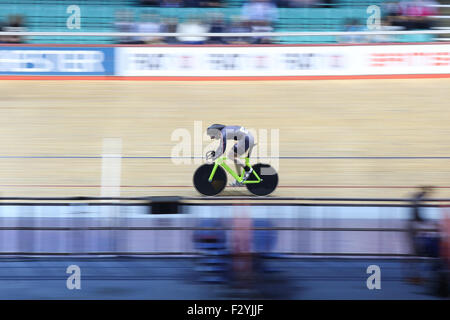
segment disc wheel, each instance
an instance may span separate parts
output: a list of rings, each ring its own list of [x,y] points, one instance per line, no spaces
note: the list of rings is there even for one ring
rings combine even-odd
[[[247,189],[252,193],[259,196],[264,196],[269,194],[273,192],[276,188],[278,184],[278,175],[274,168],[267,164],[262,164],[258,163],[252,167],[256,174],[263,180],[258,183],[250,183],[246,184]],[[252,180],[255,176],[252,174],[248,180]]]
[[[227,183],[227,179],[226,174],[223,168],[219,166],[217,169],[211,182],[208,181],[210,175],[214,167],[214,164],[204,164],[197,169],[194,174],[193,178],[193,182],[196,189],[201,194],[209,196],[213,196],[219,194],[225,187]]]

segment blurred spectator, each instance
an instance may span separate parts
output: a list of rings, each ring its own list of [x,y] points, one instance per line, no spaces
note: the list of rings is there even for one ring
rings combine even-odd
[[[201,7],[211,8],[214,7],[222,7],[223,5],[221,0],[198,0],[198,6]]]
[[[335,5],[335,0],[322,0],[322,2],[320,6],[322,8],[334,8],[336,4]]]
[[[180,23],[177,27],[177,33],[189,33],[193,34],[200,33],[206,33],[209,31],[209,27],[205,24],[197,17],[190,17],[184,22]],[[204,44],[208,37],[200,36],[178,36],[177,38],[181,43],[186,44]]]
[[[344,31],[348,32],[365,31],[365,27],[361,25],[358,19],[346,19],[346,21],[344,27]],[[350,43],[357,43],[366,42],[367,40],[366,36],[360,35],[347,35],[345,36],[339,37],[339,42]]]
[[[211,230],[195,230],[193,235],[194,245],[200,255],[199,259],[197,259],[198,266],[197,270],[205,271],[197,279],[203,282],[224,282],[228,280],[230,267],[230,252],[227,244],[226,221],[219,219],[201,219],[197,222],[198,228],[213,229]]]
[[[315,7],[328,8],[332,8],[334,0],[274,0],[275,4],[279,7],[284,8],[298,8]]]
[[[403,27],[396,24],[399,19],[400,15],[400,6],[399,2],[393,1],[388,1],[382,4],[382,21],[384,21],[386,25],[395,26],[399,27],[403,29]]]
[[[249,21],[254,22],[263,22],[272,25],[276,21],[278,17],[278,13],[277,6],[269,0],[250,0],[250,2],[245,3],[242,8],[242,14],[243,18]]]
[[[249,22],[243,19],[242,17],[238,16],[232,16],[231,19],[230,25],[228,31],[228,32],[233,33],[246,33],[251,32],[251,29],[249,25]],[[248,44],[249,37],[230,37],[228,38],[227,39],[227,43],[232,44]]]
[[[275,23],[278,18],[278,10],[276,5],[268,0],[251,0],[243,6],[242,11],[242,15],[245,20],[249,21],[251,32],[269,32],[273,31],[273,27]],[[264,37],[256,37],[252,39],[252,43],[269,43],[271,42],[270,38]]]
[[[399,2],[395,1],[387,1],[382,4],[382,8],[383,16],[385,16],[387,18],[391,17],[395,17],[399,15],[400,13],[400,6]]]
[[[6,40],[5,41],[4,36],[2,36],[1,32],[5,30],[4,29],[5,25],[3,21],[0,21],[0,43],[4,43]]]
[[[319,0],[286,0],[285,2],[287,3],[287,7],[294,8],[312,7],[316,6],[322,2]]]
[[[6,25],[3,26],[2,31],[7,32],[24,32],[27,30],[24,26],[24,20],[23,16],[19,15],[12,15],[8,17],[8,21]],[[24,43],[24,37],[22,36],[2,36],[2,42],[7,43]]]
[[[431,0],[411,0],[413,1],[389,2],[384,6],[386,19],[392,26],[398,26],[408,30],[419,29],[430,29],[433,25],[433,20],[429,17],[437,14],[438,10],[434,7],[430,6],[437,3]]]
[[[184,7],[199,7],[199,0],[184,0],[183,3],[184,3]]]
[[[177,26],[178,22],[177,18],[172,18],[174,17],[165,19],[164,23],[162,24],[163,30],[162,32],[169,33],[176,33],[177,31]],[[170,44],[177,44],[178,42],[177,38],[175,37],[166,37],[164,40],[165,43]]]
[[[137,31],[141,33],[157,33],[162,32],[163,28],[161,21],[159,16],[153,12],[144,12],[141,17],[141,22],[138,23],[137,27]],[[161,37],[153,36],[147,36],[143,37],[139,37],[139,39],[142,43],[149,44],[154,44],[161,43],[163,39]]]
[[[161,7],[170,8],[177,8],[185,6],[182,0],[162,0],[160,1],[160,5]]]
[[[139,0],[139,4],[144,6],[167,7],[203,7],[207,8],[220,7],[224,7],[223,0]]]
[[[119,32],[137,32],[136,25],[133,20],[133,13],[130,11],[125,10],[121,10],[116,12],[116,20],[114,24],[115,29]],[[139,39],[137,41],[135,37],[121,37],[116,41],[120,44],[132,44],[139,43]]]
[[[160,0],[139,0],[139,4],[146,6],[160,6]]]
[[[381,35],[377,34],[378,35],[373,35],[369,36],[370,42],[382,43],[391,42],[396,42],[398,36],[394,35],[388,35],[390,34],[385,35]],[[390,21],[386,20],[387,19],[382,19],[380,23],[380,27],[375,31],[398,31],[404,28],[397,26],[395,26],[391,25]]]
[[[436,14],[437,10],[433,7],[428,6],[435,3],[434,2],[427,0],[412,0],[406,8],[404,15],[407,16],[412,24],[411,27],[415,29],[430,29],[432,26],[432,21],[429,17]]]
[[[223,14],[219,13],[215,13],[210,17],[209,28],[209,32],[212,33],[225,33],[227,29],[226,23]],[[222,37],[211,37],[208,41],[208,43],[213,44],[224,44],[226,43],[226,39]]]
[[[274,30],[272,26],[266,22],[259,21],[257,22],[253,21],[251,27],[251,32],[258,33],[262,33],[271,32]],[[272,39],[269,37],[263,37],[259,36],[257,37],[253,37],[252,39],[252,43],[255,44],[268,44],[272,43]]]

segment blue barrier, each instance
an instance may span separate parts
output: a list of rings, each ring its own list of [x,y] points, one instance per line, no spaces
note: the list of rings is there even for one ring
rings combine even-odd
[[[89,76],[114,75],[114,48],[110,47],[31,47],[14,46],[10,47],[0,47],[0,75],[52,75],[71,76],[78,75]]]

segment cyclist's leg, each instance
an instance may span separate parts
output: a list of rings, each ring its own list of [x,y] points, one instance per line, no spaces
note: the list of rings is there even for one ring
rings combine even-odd
[[[245,137],[245,152],[247,153],[246,157],[249,158],[250,158],[252,150],[254,146],[254,140],[253,136],[250,135]],[[250,176],[253,170],[253,169],[246,165],[248,164],[246,162],[244,165],[245,174],[244,177],[244,181],[246,181]]]
[[[240,139],[233,147],[229,154],[229,158],[233,158],[236,167],[236,171],[239,176],[241,175],[241,169],[243,169],[247,172],[250,168],[246,166],[246,164],[240,157],[246,153],[248,152],[248,156],[249,156],[254,144],[253,139],[252,137],[247,136],[243,139]]]
[[[253,136],[249,136],[251,137],[248,137],[248,148],[246,149],[247,153],[246,157],[250,159],[252,151],[255,145]]]
[[[245,167],[245,162],[242,161],[239,157],[239,155],[237,151],[237,145],[236,143],[230,151],[229,150],[228,157],[229,159],[233,159],[235,165],[236,171],[239,177],[241,174],[241,169]]]

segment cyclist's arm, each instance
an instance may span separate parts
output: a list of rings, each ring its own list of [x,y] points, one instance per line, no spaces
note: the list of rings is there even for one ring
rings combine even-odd
[[[214,160],[221,156],[225,151],[226,149],[226,137],[222,133],[220,141],[219,146],[216,150],[213,159]]]

